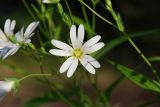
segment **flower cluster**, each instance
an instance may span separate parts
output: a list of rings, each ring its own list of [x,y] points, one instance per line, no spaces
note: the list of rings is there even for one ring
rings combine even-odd
[[[14,54],[18,51],[21,46],[27,43],[30,43],[31,40],[30,39],[31,36],[35,34],[33,32],[34,30],[37,26],[39,23],[40,22],[32,22],[26,29],[24,33],[24,27],[20,28],[22,29],[16,33],[14,33],[14,29],[15,29],[16,22],[15,20],[11,21],[10,19],[7,19],[4,26],[4,33],[0,28],[0,58],[3,59],[7,58],[9,56]]]
[[[65,56],[69,57],[63,64],[60,69],[60,73],[64,73],[64,72],[68,71],[67,73],[67,77],[71,77],[75,71],[78,65],[79,60],[80,62],[83,66],[84,66],[86,70],[92,74],[95,74],[95,68],[100,68],[100,65],[98,61],[89,55],[90,54],[97,51],[103,47],[105,43],[101,42],[98,43],[98,42],[101,38],[102,37],[98,35],[92,38],[85,43],[83,43],[84,39],[84,26],[81,24],[78,29],[78,35],[77,37],[76,26],[74,25],[73,24],[70,30],[70,40],[71,38],[72,47],[69,45],[60,41],[56,40],[52,40],[51,43],[56,47],[60,49],[51,49],[49,52],[54,55],[59,56]]]
[[[101,38],[102,37],[98,35],[88,40],[87,42],[83,43],[84,39],[84,26],[81,24],[78,29],[78,35],[77,33],[75,24],[74,26],[73,24],[70,30],[70,37],[72,45],[72,46],[69,45],[58,40],[52,40],[51,43],[56,47],[60,49],[51,49],[49,52],[54,55],[59,56],[65,56],[69,57],[63,64],[60,69],[60,73],[63,73],[67,71],[67,77],[71,77],[75,71],[78,65],[79,60],[80,62],[83,65],[87,71],[93,74],[95,74],[95,68],[100,68],[100,65],[98,61],[94,58],[89,55],[90,54],[101,49],[104,45],[104,43],[99,41]],[[7,19],[4,26],[4,33],[0,28],[0,58],[4,59],[9,56],[14,54],[18,51],[20,47],[31,42],[30,37],[35,34],[33,32],[37,26],[38,26],[39,22],[33,22],[27,27],[25,31],[24,32],[24,27],[20,28],[22,29],[16,33],[14,33],[16,22],[15,20],[11,21],[10,19]],[[3,99],[6,94],[16,87],[17,84],[19,84],[19,81],[16,79],[10,79],[6,81],[0,81],[0,101]]]

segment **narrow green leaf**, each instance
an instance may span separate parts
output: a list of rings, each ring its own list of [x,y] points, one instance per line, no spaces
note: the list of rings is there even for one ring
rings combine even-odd
[[[88,26],[86,22],[81,18],[73,15],[72,18],[74,22],[78,25],[83,24],[85,28],[85,29],[87,32],[88,33],[92,35],[92,34],[96,34],[92,29],[92,28]]]
[[[63,8],[61,4],[59,3],[58,2],[57,6],[59,14],[62,14],[63,12]]]
[[[132,69],[129,68],[122,65],[109,60],[107,61],[112,65],[119,71],[123,74],[130,80],[137,85],[144,89],[159,93],[160,93],[160,85],[158,85],[159,83],[153,80],[148,79],[148,78],[141,74],[137,72]]]
[[[72,24],[70,17],[65,13],[63,13],[62,16],[63,21],[70,27]]]
[[[156,61],[160,61],[160,56],[152,56],[154,57],[149,57],[148,60],[154,62]]]

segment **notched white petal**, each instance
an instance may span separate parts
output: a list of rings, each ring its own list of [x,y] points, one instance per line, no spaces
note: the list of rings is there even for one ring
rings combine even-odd
[[[98,43],[86,49],[85,50],[85,54],[89,54],[97,51],[103,47],[104,47],[104,43],[103,42],[99,42],[101,43]]]
[[[33,22],[30,24],[29,25],[26,30],[24,34],[24,37],[32,37],[30,36],[37,26],[38,26],[39,22]]]
[[[4,31],[6,34],[7,35],[11,34],[10,33],[11,21],[10,19],[7,19],[4,26]]]
[[[96,74],[94,73],[96,72],[93,66],[89,63],[88,62],[86,58],[84,57],[80,59],[81,64],[83,65],[86,70],[92,74]]]
[[[94,58],[88,55],[85,55],[85,59],[86,58],[88,63],[89,63],[96,68],[100,68],[101,66],[99,62]]]
[[[63,50],[55,49],[51,49],[49,52],[54,55],[59,56],[72,56],[72,52]]]
[[[0,40],[7,41],[8,41],[7,37],[6,36],[0,28]]]
[[[85,30],[84,32],[84,28],[83,24],[80,24],[78,30],[78,43],[79,47],[81,47],[83,43],[84,37],[85,33],[84,35]]]
[[[74,25],[72,25],[70,31],[70,37],[73,48],[75,48],[77,45],[77,37],[76,34],[77,36],[76,31],[76,26]]]
[[[7,57],[16,53],[20,47],[19,46],[16,46],[12,47],[7,47],[10,49],[6,50],[6,53],[4,53],[4,57],[3,55],[2,60],[6,59]],[[4,52],[5,52],[5,51],[4,50]]]
[[[73,60],[73,57],[71,57],[67,59],[62,65],[59,71],[61,72],[59,73],[63,73],[68,70],[68,69],[71,65]]]
[[[11,23],[9,31],[9,33],[12,37],[13,36],[15,25],[16,27],[16,21],[14,19]]]
[[[67,73],[67,77],[70,78],[72,76],[76,69],[78,65],[78,59],[73,59],[72,62],[71,66],[69,68]]]
[[[56,47],[63,50],[73,50],[72,47],[67,44],[57,40],[52,40],[51,43]]]
[[[84,44],[82,47],[82,48],[86,49],[84,48],[88,48],[96,44],[101,38],[101,36],[99,35],[96,36],[90,39],[86,42]]]

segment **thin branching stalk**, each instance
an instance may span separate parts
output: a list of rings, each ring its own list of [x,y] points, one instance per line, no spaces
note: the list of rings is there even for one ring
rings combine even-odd
[[[136,47],[136,45],[128,35],[128,40],[129,42],[141,57],[148,66],[152,71],[157,79],[158,80],[160,81],[160,79],[158,75],[157,76],[157,71],[156,70],[152,65],[145,55],[142,53],[138,47],[137,45]],[[122,30],[120,29],[115,25],[113,24],[109,21],[100,15],[96,12],[84,2],[81,0],[77,0],[79,1],[91,11],[96,15],[107,23],[113,26],[117,29],[124,34],[126,33],[124,31],[120,31]],[[114,14],[112,13],[112,15],[116,15]]]
[[[73,24],[74,24],[72,12],[69,5],[67,0],[65,0],[65,2],[69,12],[72,23]]]

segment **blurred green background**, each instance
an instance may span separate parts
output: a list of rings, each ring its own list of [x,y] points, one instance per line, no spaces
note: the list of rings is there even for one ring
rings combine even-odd
[[[160,0],[112,0],[113,6],[116,10],[120,12],[123,21],[125,25],[126,31],[128,33],[133,33],[157,29],[160,29]],[[99,80],[98,82],[101,89],[104,89],[111,84],[117,77],[117,76],[121,74],[116,71],[108,64],[103,60],[106,58],[112,59],[120,63],[135,69],[135,70],[140,71],[151,78],[155,78],[151,72],[143,62],[143,61],[137,53],[127,41],[112,50],[100,59],[100,61],[102,64],[102,69],[98,70]],[[126,79],[117,87],[117,88],[113,94],[111,100],[112,107],[135,107],[139,104],[145,101],[150,101],[155,97],[152,93],[143,90],[132,83]],[[30,98],[35,97],[46,91],[50,90],[48,86],[40,83],[32,79],[28,79],[28,81],[23,82],[23,83],[19,90],[17,94],[13,96],[11,92],[0,104],[0,107],[23,107],[24,103],[30,99]],[[21,0],[0,0],[0,23],[2,30],[5,20],[8,18],[17,20],[17,28],[19,28],[23,25],[28,25],[33,19],[28,13],[23,4]],[[140,38],[134,39],[135,42],[145,55],[149,57],[151,56],[160,55],[160,49],[159,51],[160,43],[160,34],[155,34]],[[5,61],[30,71],[39,72],[38,66],[29,56],[25,56],[21,53],[17,53],[16,55],[10,57]],[[96,30],[97,34],[101,35],[105,43],[106,43],[115,38],[121,35],[119,32],[111,26],[105,23],[101,19],[97,18],[96,26]],[[82,13],[80,9],[80,4],[75,0],[68,0],[71,9],[76,16],[82,17]],[[0,67],[1,70],[0,73],[1,80],[5,76],[17,76],[15,72],[9,69],[2,64]],[[108,12],[104,11],[101,5],[97,5],[97,12],[112,21],[111,16]],[[52,103],[41,106],[42,107],[66,107],[66,105],[60,102],[55,102],[57,103]],[[47,56],[45,60],[51,59],[47,62],[52,66],[56,61],[55,57],[51,56]],[[85,83],[84,84],[84,88],[89,95],[92,95],[92,88]],[[160,63],[153,63],[157,70],[160,70]],[[33,0],[26,0],[28,4],[36,2]],[[160,107],[160,103],[152,106],[153,107]],[[92,13],[88,10],[87,12],[90,18]],[[57,71],[61,64],[57,64]],[[61,4],[65,4],[63,0],[61,0]],[[89,0],[85,0],[86,3],[90,3]],[[55,78],[53,81],[57,80]]]

